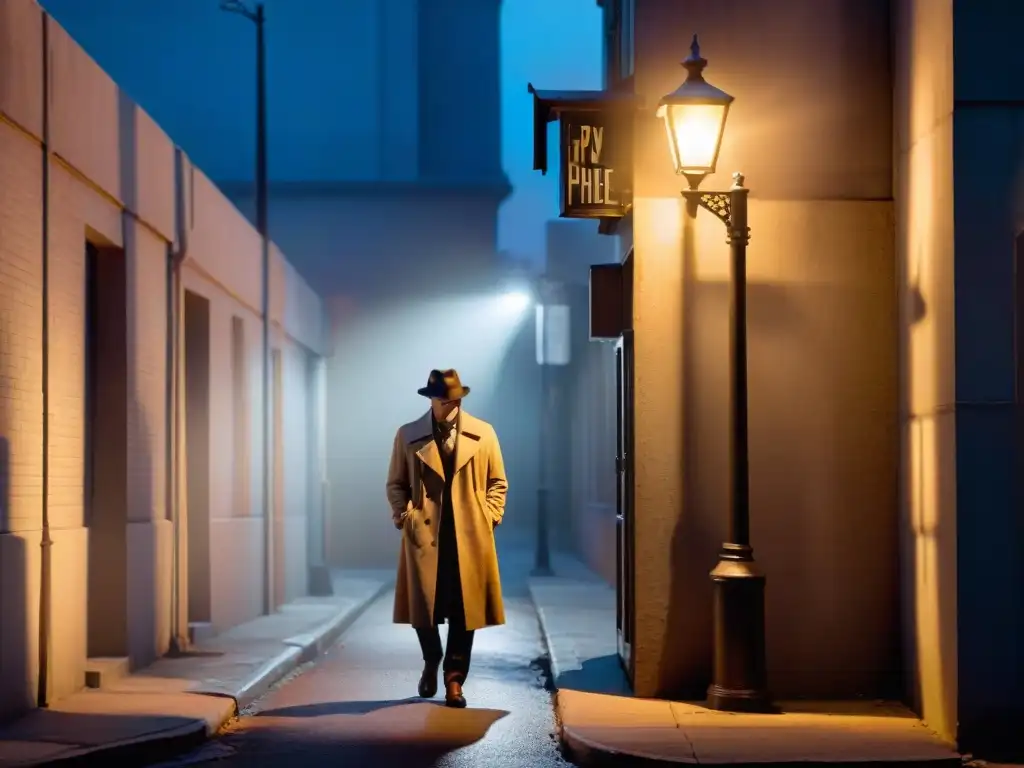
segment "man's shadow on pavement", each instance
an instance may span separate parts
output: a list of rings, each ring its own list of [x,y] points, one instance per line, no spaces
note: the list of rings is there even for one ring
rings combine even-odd
[[[398,700],[368,701],[339,701],[283,707],[261,711],[253,718],[272,728],[272,721],[277,720],[280,727],[289,728],[288,721],[311,720],[317,724],[310,731],[303,727],[304,741],[329,740],[342,748],[342,754],[358,753],[378,756],[386,752],[390,757],[403,759],[411,768],[422,763],[408,760],[409,756],[434,760],[447,753],[473,744],[484,738],[491,726],[510,713],[503,710],[480,708],[455,709],[444,706],[443,701],[410,698]]]
[[[414,696],[403,699],[367,701],[339,701],[281,707],[259,711],[256,717],[297,718],[306,718],[336,715],[365,715],[382,710],[398,707],[416,706],[431,707],[443,707],[443,702],[438,700],[422,699]],[[491,721],[493,722],[507,714],[507,712],[483,709],[468,709],[464,712],[491,712],[499,715]]]

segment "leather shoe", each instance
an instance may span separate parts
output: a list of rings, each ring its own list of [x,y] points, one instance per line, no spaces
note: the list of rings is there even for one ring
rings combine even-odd
[[[431,698],[436,695],[438,688],[438,665],[429,664],[425,664],[418,685],[418,693],[421,698]]]
[[[465,708],[467,703],[463,693],[461,684],[456,681],[450,681],[446,683],[445,705],[449,707],[458,708]]]

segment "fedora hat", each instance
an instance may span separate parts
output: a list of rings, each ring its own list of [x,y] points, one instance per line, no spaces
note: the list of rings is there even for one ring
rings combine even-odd
[[[462,386],[457,370],[451,369],[442,370],[436,369],[431,371],[426,386],[418,390],[419,395],[430,398],[437,398],[443,400],[457,400],[461,399],[470,393],[470,388]]]

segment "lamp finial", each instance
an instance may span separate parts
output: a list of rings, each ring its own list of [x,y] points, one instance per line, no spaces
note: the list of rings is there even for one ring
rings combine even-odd
[[[687,70],[687,81],[702,81],[703,77],[702,73],[708,62],[701,55],[699,43],[696,32],[693,36],[690,48],[690,54],[682,63],[683,67]]]

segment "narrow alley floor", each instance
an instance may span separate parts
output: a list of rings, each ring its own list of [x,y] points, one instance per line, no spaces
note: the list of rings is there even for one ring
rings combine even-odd
[[[393,591],[380,596],[320,662],[265,695],[223,735],[194,754],[166,765],[267,766],[402,766],[406,768],[485,766],[496,768],[544,768],[567,765],[558,753],[551,698],[537,662],[544,652],[537,617],[518,564],[503,562],[507,624],[477,632],[471,671],[465,687],[469,708],[460,710],[443,707],[443,691],[432,701],[416,699],[416,686],[422,666],[414,630],[391,622]]]

